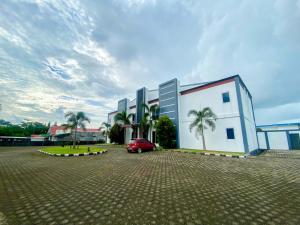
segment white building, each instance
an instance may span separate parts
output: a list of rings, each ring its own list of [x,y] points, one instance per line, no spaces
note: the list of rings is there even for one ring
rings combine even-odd
[[[160,108],[160,115],[166,115],[172,120],[176,127],[177,135],[176,139],[178,148],[202,149],[202,138],[197,138],[194,131],[190,132],[189,126],[194,118],[188,117],[188,112],[193,109],[197,110],[201,110],[205,107],[210,107],[217,117],[215,130],[207,129],[204,131],[206,146],[207,150],[215,150],[235,152],[243,152],[247,154],[258,149],[258,143],[255,120],[253,111],[252,96],[238,74],[220,80],[209,82],[186,85],[181,85],[177,79],[170,80],[159,85],[158,89],[153,90],[149,90],[144,87],[136,91],[136,98],[130,101],[126,98],[119,101],[117,110],[108,114],[108,123],[114,125],[114,116],[119,112],[125,111],[128,113],[135,113],[134,122],[138,124],[143,116],[144,113],[143,102],[149,105],[158,104]],[[140,136],[139,131],[135,132],[130,128],[127,128],[127,134],[126,141],[136,136]],[[149,139],[155,142],[155,129],[149,133]]]
[[[281,124],[263,125],[257,126],[259,145],[260,149],[285,150],[300,150],[300,123],[284,123],[286,124]]]

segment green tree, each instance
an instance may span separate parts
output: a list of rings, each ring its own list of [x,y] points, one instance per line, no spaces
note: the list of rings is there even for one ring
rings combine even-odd
[[[110,139],[111,143],[123,144],[124,142],[124,128],[120,125],[117,123],[115,123],[111,128],[109,133],[108,135]]]
[[[67,129],[71,129],[71,133],[75,132],[74,133],[73,142],[73,147],[74,149],[76,144],[77,138],[77,129],[80,128],[84,130],[86,129],[86,122],[90,123],[90,119],[86,116],[84,112],[79,112],[75,113],[73,112],[69,112],[65,114],[65,118],[67,119],[67,123],[62,125]]]
[[[24,121],[20,124],[19,125],[13,124],[7,121],[2,120],[1,122],[0,120],[0,135],[5,136],[17,136],[22,137],[27,136],[27,137],[32,135],[33,134],[45,134],[48,132],[49,128],[45,124],[38,122]]]
[[[107,138],[109,134],[109,132],[111,125],[109,123],[105,122],[103,122],[102,125],[103,128],[104,126],[105,130],[103,133],[105,136],[105,141],[107,144]]]
[[[11,126],[12,125],[11,122],[1,119],[0,120],[0,126]]]
[[[194,120],[192,122],[189,127],[191,133],[193,128],[197,129],[196,130],[196,136],[197,138],[199,134],[200,135],[202,136],[203,149],[206,150],[206,147],[204,134],[204,130],[208,128],[209,126],[212,130],[212,132],[215,128],[215,122],[217,117],[216,116],[212,110],[208,107],[206,107],[201,110],[197,111],[198,110],[190,110],[188,114],[189,118],[191,116],[193,116]]]
[[[127,114],[126,110],[121,112],[117,113],[114,118],[115,122],[122,126],[124,129],[124,144],[126,141],[126,127],[128,126],[132,127],[130,126],[132,125],[130,119],[132,118],[133,114]]]
[[[156,104],[149,107],[148,105],[144,103],[142,106],[145,110],[145,111],[144,115],[140,123],[140,128],[144,138],[147,138],[150,130],[150,134],[157,121],[159,117],[159,106]]]
[[[161,116],[158,120],[155,127],[156,127],[157,138],[159,145],[163,147],[164,148],[172,148],[176,146],[176,130],[174,125],[171,119],[167,116]]]

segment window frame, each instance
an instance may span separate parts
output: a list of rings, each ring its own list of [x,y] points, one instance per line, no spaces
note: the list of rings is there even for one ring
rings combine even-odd
[[[235,133],[234,128],[226,128],[226,132],[227,140],[234,140],[235,138]],[[232,131],[232,133],[229,133],[229,131]]]
[[[228,90],[227,92],[223,92],[222,95],[222,99],[223,103],[229,103],[231,101],[230,96],[230,94]]]

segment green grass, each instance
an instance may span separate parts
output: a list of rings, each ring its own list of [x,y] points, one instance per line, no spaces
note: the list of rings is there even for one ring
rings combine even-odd
[[[100,152],[105,150],[105,149],[97,147],[92,146],[79,146],[79,148],[75,147],[75,150],[71,145],[71,149],[70,146],[60,147],[62,146],[54,146],[52,147],[46,147],[42,148],[42,151],[54,154],[78,154],[83,153],[96,152]],[[88,147],[90,148],[90,151],[88,151]]]
[[[107,148],[122,149],[126,147],[126,146],[124,143],[123,145],[117,144],[108,143],[105,143],[101,144],[97,144],[93,146],[95,146]]]
[[[174,149],[174,151],[178,152],[182,152],[199,153],[205,153],[220,154],[229,155],[242,156],[245,154],[241,152],[232,152],[222,151],[206,150],[189,149]]]

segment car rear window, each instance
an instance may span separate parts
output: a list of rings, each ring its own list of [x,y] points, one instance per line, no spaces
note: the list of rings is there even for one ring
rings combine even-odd
[[[131,144],[136,143],[136,140],[130,140],[129,143]]]

